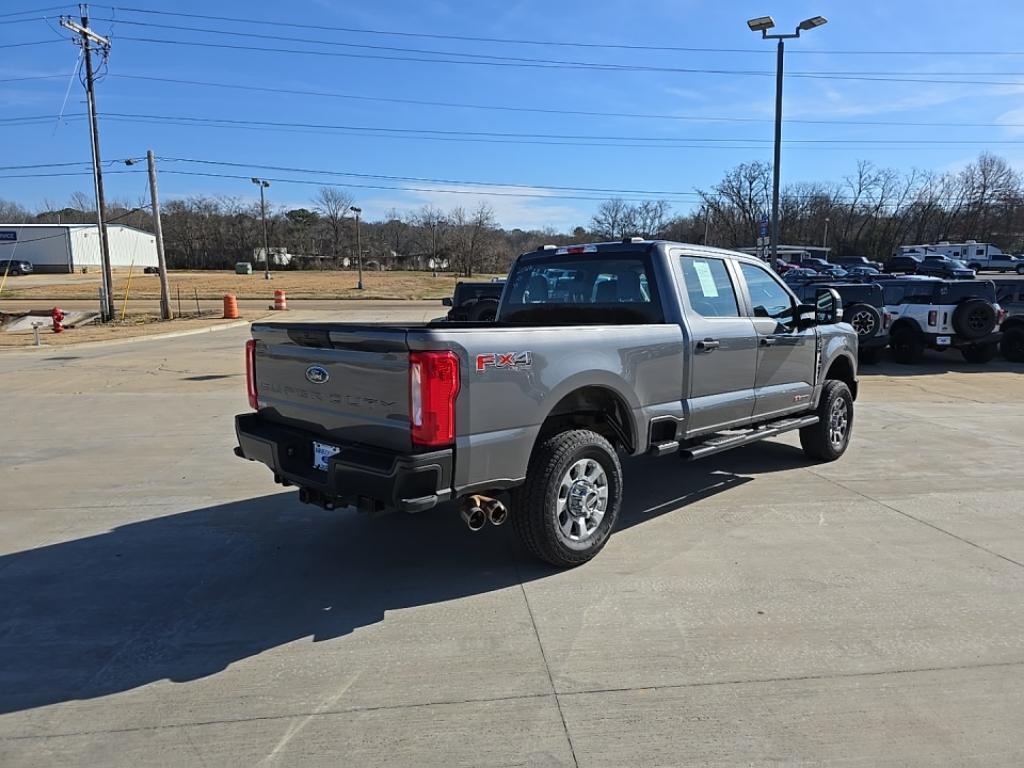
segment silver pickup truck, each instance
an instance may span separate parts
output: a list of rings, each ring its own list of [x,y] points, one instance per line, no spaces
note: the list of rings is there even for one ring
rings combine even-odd
[[[670,242],[631,239],[621,242],[545,248],[520,256],[511,270],[494,323],[435,321],[421,324],[255,323],[245,352],[250,412],[236,417],[237,456],[267,464],[279,484],[298,486],[301,500],[330,509],[350,505],[367,512],[419,512],[454,501],[471,530],[511,519],[526,548],[542,559],[563,568],[587,561],[603,547],[615,526],[624,492],[620,455],[648,454],[697,459],[797,429],[807,455],[826,462],[842,456],[850,440],[857,387],[857,335],[842,319],[839,296],[823,287],[812,304],[801,304],[782,281],[757,259],[728,251]]]

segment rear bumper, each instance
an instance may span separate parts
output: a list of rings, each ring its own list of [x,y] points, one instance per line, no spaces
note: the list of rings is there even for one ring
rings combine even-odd
[[[304,491],[303,499],[326,506],[354,506],[369,512],[391,511],[420,512],[451,498],[453,451],[449,449],[413,454],[407,454],[336,441],[315,434],[266,421],[255,412],[236,416],[236,433],[239,445],[234,451],[239,457],[263,463],[272,470],[276,481],[297,486]],[[329,460],[327,471],[313,469],[312,443],[315,439],[341,447],[341,452]]]

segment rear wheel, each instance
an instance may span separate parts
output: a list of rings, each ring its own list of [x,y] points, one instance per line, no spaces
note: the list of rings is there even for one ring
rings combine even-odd
[[[902,364],[914,364],[920,361],[924,352],[924,343],[920,333],[910,328],[901,328],[892,334],[890,344],[895,362]]]
[[[615,450],[605,438],[589,430],[576,429],[558,433],[537,446],[532,455],[525,484],[513,492],[512,524],[524,546],[535,556],[557,567],[572,567],[590,560],[603,548],[615,526],[621,506],[622,484],[621,466]]]
[[[974,364],[985,364],[991,361],[995,357],[997,350],[997,345],[993,343],[991,344],[979,344],[962,347],[960,351],[966,362]]]
[[[824,461],[833,461],[841,457],[847,448],[852,434],[853,418],[853,398],[847,383],[836,380],[827,380],[823,388],[817,410],[819,420],[817,424],[800,430],[800,441],[806,455],[813,459]]]
[[[20,268],[18,267],[13,267],[9,270],[9,274],[12,276],[20,276],[22,273]]]
[[[1015,362],[1024,362],[1024,327],[1015,327],[1005,330],[999,347],[1002,354],[1008,361]]]

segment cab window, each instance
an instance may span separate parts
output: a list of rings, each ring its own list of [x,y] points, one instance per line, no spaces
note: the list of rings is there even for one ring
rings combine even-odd
[[[793,299],[787,290],[775,280],[768,271],[754,264],[740,262],[741,270],[748,287],[754,316],[761,318],[769,318],[781,320],[786,320],[792,318]]]
[[[691,309],[706,318],[727,317],[739,317],[736,294],[725,263],[723,259],[689,256],[680,256],[684,281]]]

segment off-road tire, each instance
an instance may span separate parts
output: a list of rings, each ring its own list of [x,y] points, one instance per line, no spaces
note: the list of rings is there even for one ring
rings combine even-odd
[[[910,328],[901,328],[891,335],[890,344],[894,360],[901,364],[915,364],[921,361],[924,351],[924,341],[920,333]]]
[[[487,301],[476,304],[468,313],[468,317],[469,321],[486,322],[495,321],[498,306],[496,302]]]
[[[854,303],[843,309],[843,321],[852,325],[860,338],[872,338],[880,331],[882,324],[882,314],[877,308],[865,303]]]
[[[852,436],[854,407],[853,398],[847,383],[837,380],[827,380],[823,387],[816,413],[819,417],[819,422],[812,426],[803,428],[799,432],[801,446],[808,457],[815,460],[829,462],[840,458],[845,452]],[[837,410],[841,410],[842,406],[837,406],[837,401],[841,401],[845,408],[845,417],[842,440],[833,440],[835,424],[833,418]]]
[[[989,302],[983,299],[975,297],[967,299],[956,306],[952,316],[952,324],[957,334],[964,339],[970,340],[983,338],[993,331],[997,323],[996,308]]]
[[[997,352],[997,344],[993,343],[987,344],[980,344],[961,347],[960,351],[965,361],[974,364],[985,364],[991,362],[994,358]]]
[[[558,433],[547,438],[533,450],[525,484],[513,491],[511,517],[513,527],[524,546],[531,554],[552,565],[562,568],[574,567],[590,560],[603,548],[615,527],[620,512],[622,493],[622,470],[616,451],[605,438],[591,430],[575,429]],[[604,471],[608,484],[607,507],[597,529],[585,543],[576,548],[569,547],[560,539],[557,506],[559,488],[564,476],[575,463],[587,457],[596,461]]]
[[[1024,327],[1012,327],[1004,332],[1000,344],[1000,351],[1004,358],[1011,362],[1024,362]]]

